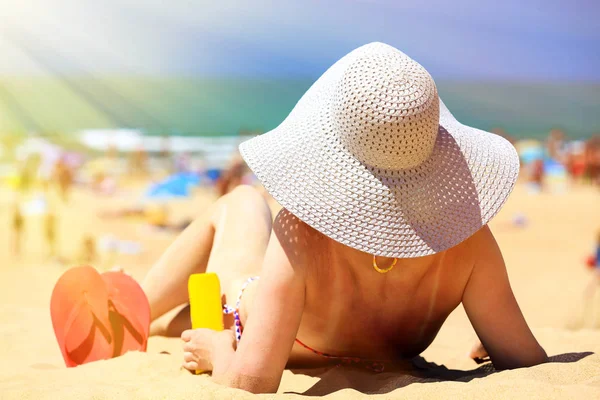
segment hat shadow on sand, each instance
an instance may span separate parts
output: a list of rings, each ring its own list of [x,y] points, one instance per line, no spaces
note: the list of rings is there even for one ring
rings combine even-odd
[[[427,361],[421,357],[417,357],[411,360],[413,368],[408,370],[405,366],[401,368],[391,368],[381,373],[377,373],[356,367],[342,366],[324,369],[312,370],[294,370],[294,374],[301,374],[319,378],[319,381],[307,390],[301,393],[293,392],[285,392],[289,394],[299,394],[309,396],[322,396],[346,389],[352,389],[365,394],[385,394],[414,383],[431,383],[448,381],[461,382],[465,383],[478,378],[484,378],[500,371],[495,370],[491,363],[487,363],[473,370],[454,370]],[[577,362],[590,355],[594,352],[582,352],[580,353],[567,353],[553,356],[549,358],[549,363],[570,363]]]

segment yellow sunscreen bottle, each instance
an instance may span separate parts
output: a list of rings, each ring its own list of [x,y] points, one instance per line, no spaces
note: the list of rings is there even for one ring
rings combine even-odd
[[[205,328],[220,331],[224,330],[220,285],[218,277],[215,273],[201,273],[197,274],[193,274],[189,277],[188,284],[188,288],[190,304],[190,312],[192,329]],[[197,375],[203,371],[196,371]]]

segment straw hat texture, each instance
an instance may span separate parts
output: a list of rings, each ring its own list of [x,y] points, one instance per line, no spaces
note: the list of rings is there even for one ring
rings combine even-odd
[[[340,243],[373,255],[401,258],[426,256],[451,248],[474,234],[500,210],[514,186],[519,170],[519,160],[513,145],[497,135],[463,125],[455,119],[439,98],[434,80],[422,66],[397,49],[382,43],[372,43],[354,50],[330,67],[302,97],[289,115],[276,129],[242,143],[239,150],[246,162],[271,195],[285,208],[312,227]]]

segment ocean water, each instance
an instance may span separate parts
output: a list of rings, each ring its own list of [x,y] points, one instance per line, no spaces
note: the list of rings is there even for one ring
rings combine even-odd
[[[0,77],[0,134],[31,132],[71,134],[87,129],[126,128],[141,129],[151,135],[206,136],[230,136],[245,132],[264,132],[274,128],[281,122],[312,83],[310,79],[287,80],[245,79],[156,78],[144,77],[77,77],[69,78],[31,77]],[[571,138],[584,138],[600,131],[600,83],[516,83],[494,82],[438,82],[438,92],[448,107],[462,123],[486,130],[501,128],[516,138],[532,137],[544,138],[552,128],[562,128]]]

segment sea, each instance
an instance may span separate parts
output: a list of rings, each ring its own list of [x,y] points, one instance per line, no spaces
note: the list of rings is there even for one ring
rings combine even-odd
[[[151,136],[181,136],[222,138],[265,132],[274,128],[283,120],[303,94],[313,83],[313,79],[252,79],[180,77],[91,77],[87,76],[61,77],[0,77],[0,135],[34,133],[76,134],[84,130],[135,129]],[[485,130],[501,129],[515,138],[545,138],[552,129],[562,129],[570,139],[584,139],[600,131],[600,83],[578,82],[494,82],[442,81],[437,84],[440,96],[458,120],[465,124]]]

